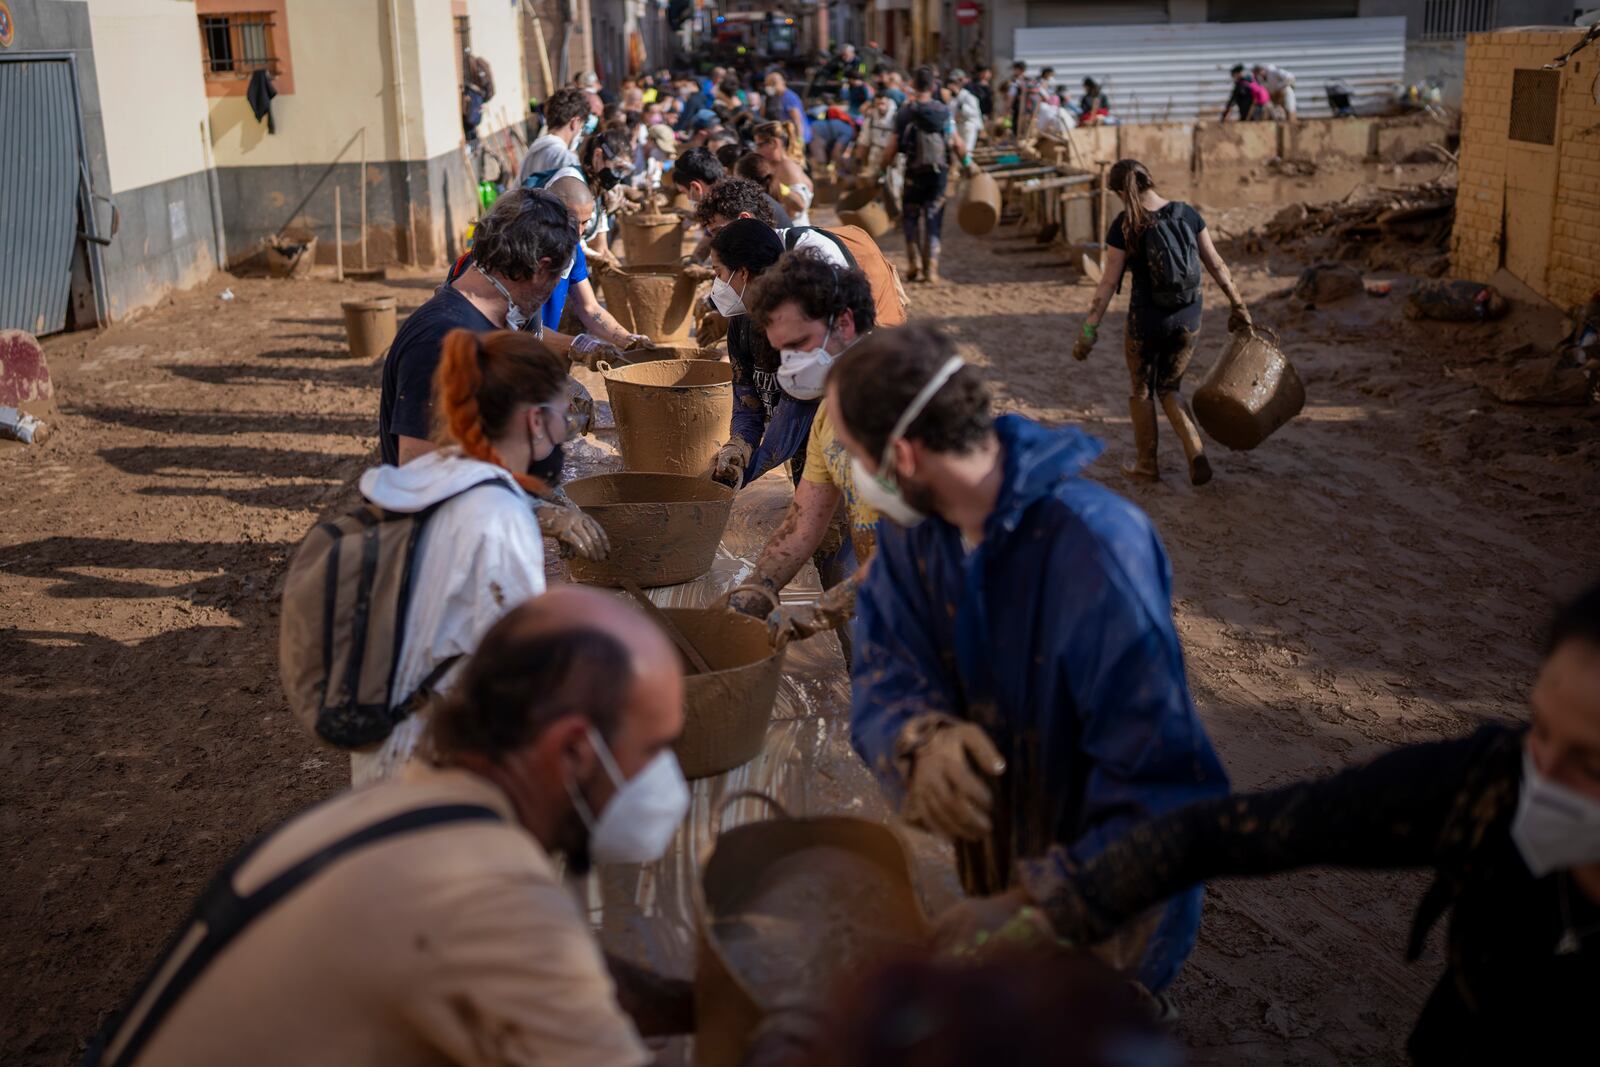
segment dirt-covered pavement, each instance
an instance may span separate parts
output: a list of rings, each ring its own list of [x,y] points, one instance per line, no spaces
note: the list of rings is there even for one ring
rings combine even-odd
[[[55,438],[42,448],[0,447],[0,842],[8,867],[0,889],[0,1061],[66,1065],[102,1014],[118,1004],[214,868],[239,844],[346,781],[344,760],[316,748],[289,719],[277,684],[275,597],[288,552],[318,515],[353,499],[352,480],[373,457],[378,370],[346,356],[338,301],[355,293],[395,292],[404,311],[425,299],[432,282],[421,276],[380,284],[217,279],[128,325],[47,344],[61,408]],[[1163,484],[1128,486],[1115,471],[1130,451],[1119,312],[1087,365],[1066,355],[1091,294],[1028,237],[974,241],[952,233],[943,263],[950,286],[913,289],[915,318],[944,325],[993,376],[1004,408],[1082,424],[1109,444],[1091,474],[1127,492],[1154,516],[1172,556],[1177,614],[1197,702],[1237,786],[1253,788],[1333,769],[1391,744],[1430,738],[1521,715],[1549,600],[1595,575],[1600,423],[1580,411],[1500,406],[1470,382],[1472,367],[1550,323],[1531,311],[1490,327],[1421,326],[1402,319],[1398,296],[1309,313],[1264,299],[1292,265],[1236,264],[1260,320],[1277,323],[1312,398],[1305,414],[1254,454],[1216,454],[1214,483],[1191,490],[1170,432],[1162,434]],[[1424,963],[1408,967],[1401,956],[1421,877],[1319,871],[1258,884],[1220,883],[1209,895],[1202,943],[1174,992],[1197,1063],[1398,1062],[1413,1013],[1439,970],[1437,936]],[[1220,351],[1223,312],[1208,312],[1199,370]]]

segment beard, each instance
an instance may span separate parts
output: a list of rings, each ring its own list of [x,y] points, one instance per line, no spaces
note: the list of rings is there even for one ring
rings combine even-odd
[[[555,850],[563,856],[569,875],[580,878],[588,874],[593,865],[590,849],[590,832],[575,809],[570,809],[556,832]]]
[[[898,483],[902,497],[908,505],[925,515],[931,516],[938,514],[935,497],[931,488],[899,478]]]

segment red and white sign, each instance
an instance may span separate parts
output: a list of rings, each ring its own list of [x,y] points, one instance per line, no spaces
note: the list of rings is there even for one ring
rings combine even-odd
[[[970,26],[976,24],[980,19],[982,11],[981,5],[971,0],[962,0],[954,8],[955,19],[958,24]]]

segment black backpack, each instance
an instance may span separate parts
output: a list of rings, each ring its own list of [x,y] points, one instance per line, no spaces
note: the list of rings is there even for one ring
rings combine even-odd
[[[915,110],[909,123],[912,140],[910,145],[904,146],[907,157],[907,174],[920,175],[943,173],[949,168],[949,148],[943,124],[930,131],[924,123],[933,121],[920,110],[920,105],[912,105]]]
[[[1150,282],[1150,298],[1156,306],[1166,309],[1182,308],[1194,302],[1201,295],[1202,271],[1196,233],[1180,216],[1176,210],[1177,204],[1172,204],[1155,214],[1140,235],[1141,256]]]

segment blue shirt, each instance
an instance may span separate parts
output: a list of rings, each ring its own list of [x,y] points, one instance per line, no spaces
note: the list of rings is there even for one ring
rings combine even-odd
[[[573,262],[570,271],[558,280],[546,302],[542,305],[540,317],[546,330],[559,330],[559,325],[562,318],[570,286],[588,280],[587,262],[582,241],[576,245]]]

